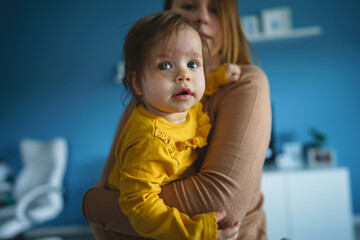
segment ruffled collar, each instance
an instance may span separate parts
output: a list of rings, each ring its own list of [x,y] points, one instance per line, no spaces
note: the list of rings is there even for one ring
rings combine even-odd
[[[195,137],[184,140],[180,140],[176,138],[171,136],[165,132],[158,128],[155,128],[154,135],[156,137],[160,139],[167,145],[170,152],[172,154],[175,150],[176,151],[180,152],[190,147],[190,148],[194,149],[198,147],[200,148],[206,145],[207,143],[207,137],[211,128],[210,120],[209,116],[205,113],[201,111],[201,113],[200,111],[196,117],[197,117],[198,125]],[[187,119],[186,123],[189,120]]]

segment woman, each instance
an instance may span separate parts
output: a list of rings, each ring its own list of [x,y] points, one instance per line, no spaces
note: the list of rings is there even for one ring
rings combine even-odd
[[[241,66],[241,75],[239,81],[225,86],[212,96],[207,98],[204,103],[204,111],[208,112],[211,118],[212,129],[208,147],[202,154],[202,158],[198,160],[200,168],[197,175],[162,187],[161,197],[167,205],[173,206],[190,215],[222,209],[226,209],[227,217],[219,224],[226,227],[240,219],[241,223],[238,239],[267,239],[266,235],[265,216],[262,208],[263,198],[260,189],[262,170],[266,151],[269,143],[271,127],[271,112],[268,82],[266,76],[259,68],[252,66],[246,39],[241,29],[237,4],[236,0],[165,0],[165,9],[180,11],[199,24],[204,33],[202,37],[206,40],[210,48],[211,60],[211,72],[224,63],[234,63]],[[93,230],[98,239],[130,239],[122,235],[137,235],[118,206],[119,192],[107,190],[107,179],[115,160],[114,151],[117,140],[120,133],[136,103],[132,102],[125,111],[118,127],[110,154],[100,180],[96,185],[85,194],[83,201],[83,212],[87,220],[92,223]]]

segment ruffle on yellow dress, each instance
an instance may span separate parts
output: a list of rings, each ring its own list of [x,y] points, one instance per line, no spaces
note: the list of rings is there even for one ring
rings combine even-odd
[[[198,147],[200,148],[206,145],[207,143],[207,137],[211,128],[210,120],[209,116],[205,113],[201,112],[198,117],[198,126],[195,137],[184,140],[180,140],[167,134],[167,133],[163,131],[158,128],[155,129],[154,136],[162,140],[168,147],[170,153],[174,153],[174,151],[176,151],[180,152],[186,149],[186,148],[190,148],[194,149]]]

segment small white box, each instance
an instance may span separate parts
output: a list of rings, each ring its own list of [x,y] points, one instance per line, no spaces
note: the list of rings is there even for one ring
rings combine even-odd
[[[271,35],[273,35],[285,33],[291,30],[292,29],[291,10],[289,7],[280,7],[276,8],[266,9],[262,11],[261,12],[262,23],[264,34]]]
[[[247,15],[241,18],[241,21],[244,33],[247,37],[250,37],[259,35],[260,31],[259,17],[257,15],[253,14],[254,15]]]

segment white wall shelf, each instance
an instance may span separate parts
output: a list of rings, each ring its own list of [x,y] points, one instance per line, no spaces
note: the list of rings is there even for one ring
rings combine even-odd
[[[287,32],[275,34],[267,34],[261,33],[257,35],[253,36],[249,36],[248,39],[251,43],[263,42],[277,40],[289,39],[296,38],[300,38],[314,36],[320,35],[322,32],[322,28],[319,26],[311,26],[313,27],[308,27],[293,29]]]

